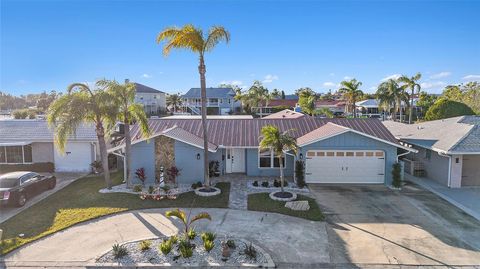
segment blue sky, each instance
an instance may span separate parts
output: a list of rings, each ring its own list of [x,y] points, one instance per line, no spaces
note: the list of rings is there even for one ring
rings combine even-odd
[[[300,87],[310,87],[320,92],[335,88],[345,78],[354,77],[363,82],[363,90],[371,93],[382,79],[399,74],[412,75],[416,72],[423,72],[423,88],[430,92],[440,92],[446,84],[480,80],[480,15],[480,1],[207,1],[67,1],[45,1],[1,0],[1,27],[0,90],[16,95],[47,90],[63,91],[71,82],[92,82],[100,78],[123,80],[127,78],[167,92],[184,92],[190,88],[199,86],[197,55],[184,51],[175,51],[167,58],[162,55],[161,47],[155,43],[155,37],[164,27],[192,23],[205,29],[212,25],[223,25],[231,32],[231,42],[227,45],[221,44],[206,58],[207,70],[207,87],[226,82],[248,86],[256,79],[264,82],[267,87],[282,89],[289,93]]]

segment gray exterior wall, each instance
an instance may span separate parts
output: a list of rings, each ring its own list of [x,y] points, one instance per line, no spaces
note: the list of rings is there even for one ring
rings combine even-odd
[[[332,137],[300,148],[299,152],[306,156],[306,152],[309,150],[319,150],[317,149],[331,150],[339,149],[346,150],[383,150],[385,154],[385,185],[391,185],[392,179],[391,170],[392,172],[392,165],[396,162],[397,152],[397,147],[382,142],[377,140],[373,139],[352,132],[348,132],[343,134]]]
[[[54,160],[54,144],[51,142],[35,142],[31,144],[32,148],[32,162],[37,163],[52,162],[53,164]]]
[[[132,145],[131,152],[132,150],[131,167],[134,174],[137,168],[138,169],[143,167],[145,170],[146,178],[145,185],[152,185],[155,181],[155,160],[154,145],[153,141],[148,142],[144,141],[137,144]],[[140,184],[141,182],[134,175],[132,182],[135,184]]]
[[[254,148],[246,149],[246,174],[249,176],[280,176],[280,172],[279,168],[259,168],[258,149]],[[289,177],[293,177],[294,171],[294,157],[290,155],[286,155],[285,165],[284,172],[284,176]]]
[[[434,180],[448,187],[449,157],[440,156],[436,151],[431,151],[431,158],[429,159],[425,158],[426,149],[414,146],[414,148],[418,150],[418,153],[413,153],[409,154],[407,158],[422,162],[423,163],[427,178]]]

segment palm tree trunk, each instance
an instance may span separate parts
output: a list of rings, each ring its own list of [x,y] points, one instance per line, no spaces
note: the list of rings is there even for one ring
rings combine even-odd
[[[399,100],[399,110],[400,122],[403,122],[402,117],[403,117],[402,108],[402,102],[403,101]]]
[[[355,96],[352,100],[353,112],[353,117],[356,118],[356,100]]]
[[[132,186],[132,179],[131,158],[131,136],[129,130],[130,129],[128,120],[125,120],[124,124],[125,134],[125,155],[126,161],[125,159],[126,171],[126,182],[127,188],[131,188]],[[124,118],[127,119],[127,118],[128,117]]]
[[[207,188],[211,187],[210,186],[209,171],[208,160],[208,141],[207,122],[206,113],[207,115],[206,106],[206,77],[205,79],[206,67],[204,61],[203,55],[200,55],[200,63],[198,69],[199,69],[201,88],[201,115],[203,132],[204,162],[204,183]]]
[[[280,171],[280,175],[281,191],[283,194],[284,190],[284,181],[283,164],[283,158],[282,153],[279,157],[279,159],[280,165],[279,163]]]
[[[108,157],[105,139],[105,136],[103,124],[97,118],[96,131],[98,140],[101,159],[106,187],[111,190],[112,184],[110,177],[108,161]]]
[[[411,103],[410,109],[409,112],[409,122],[407,123],[411,124],[412,120],[413,109],[414,95],[414,88],[412,88]]]

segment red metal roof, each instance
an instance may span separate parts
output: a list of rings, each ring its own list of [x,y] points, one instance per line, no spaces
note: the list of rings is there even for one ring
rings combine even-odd
[[[282,131],[291,130],[289,134],[296,138],[298,138],[330,122],[382,139],[397,144],[399,144],[395,138],[378,119],[349,119],[341,118],[325,119],[309,117],[303,117],[296,119],[223,119],[207,120],[207,127],[209,142],[218,146],[235,147],[258,147],[261,128],[266,125],[272,125],[276,126]],[[176,126],[199,137],[203,137],[202,130],[201,120],[197,119],[163,119],[149,119],[149,124],[153,135],[157,135],[168,129]],[[133,125],[131,129],[133,141],[141,138],[141,133],[137,125]]]

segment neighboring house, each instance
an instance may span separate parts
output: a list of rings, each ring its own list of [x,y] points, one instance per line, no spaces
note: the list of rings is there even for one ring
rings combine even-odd
[[[286,109],[263,117],[263,119],[292,119],[301,118],[306,116],[308,115],[302,114],[304,113],[294,111],[289,109]]]
[[[416,149],[418,149],[418,153],[412,154],[405,156],[405,171],[413,175],[421,177],[425,177],[438,182],[443,185],[454,188],[469,186],[480,186],[480,116],[462,116],[447,119],[431,121],[411,125],[390,121],[385,121],[384,124],[390,131],[393,135],[406,144],[412,145]]]
[[[297,105],[298,101],[298,97],[295,96],[297,95],[290,95],[289,94],[288,99],[273,99],[268,102],[268,105],[266,102],[262,102],[260,107],[252,107],[252,111],[255,111],[256,114],[262,117],[278,112],[281,110],[287,109],[294,110]]]
[[[285,154],[285,176],[294,177],[295,160],[305,161],[306,169],[306,181],[310,183],[355,183],[368,184],[373,183],[390,185],[392,181],[392,166],[397,160],[398,152],[415,150],[401,145],[378,119],[321,119],[310,117],[289,119],[211,119],[207,121],[209,140],[209,161],[218,161],[221,174],[239,173],[249,176],[279,176],[279,159],[273,155],[271,150],[259,150],[259,138],[262,126],[275,125],[282,131],[290,130],[290,134],[297,139],[299,150],[297,155],[290,152]],[[167,169],[174,165],[181,171],[177,183],[191,183],[203,180],[203,147],[201,119],[165,119],[149,119],[152,135],[148,140],[142,138],[137,124],[131,128],[132,140],[132,169],[145,168],[148,183],[160,177],[161,168]],[[124,145],[120,144],[110,149],[110,152],[122,152]]]
[[[344,113],[346,104],[344,100],[320,100],[315,102],[315,108],[318,109],[326,108],[336,115],[339,115]]]
[[[135,102],[143,105],[145,113],[149,116],[152,115],[160,115],[165,113],[167,105],[166,104],[166,93],[138,83],[134,83],[136,89]]]
[[[231,88],[206,88],[206,102],[207,114],[212,115],[226,115],[236,113],[241,111],[241,103],[235,100],[235,91]],[[182,104],[185,108],[185,111],[187,111],[194,115],[201,115],[201,88],[191,88],[186,94],[182,95]]]
[[[96,158],[98,146],[96,133],[93,126],[82,125],[78,128],[75,135],[68,138],[64,153],[59,152],[54,144],[54,135],[52,130],[44,120],[0,120],[0,174],[6,172],[14,170],[29,170],[41,172],[71,172],[76,171],[87,172],[91,171],[90,165]]]
[[[375,117],[379,118],[381,115],[382,110],[380,106],[379,101],[376,99],[367,99],[357,102],[356,103],[356,107],[358,115],[363,115],[369,117]],[[403,120],[408,120],[409,106],[404,102],[402,102],[402,116]],[[416,106],[417,98],[414,98],[413,107],[414,111],[414,115],[420,111],[421,111],[421,108]],[[399,119],[399,115],[397,115],[398,120]],[[397,114],[399,114],[398,111]],[[409,103],[410,105],[410,100]]]

